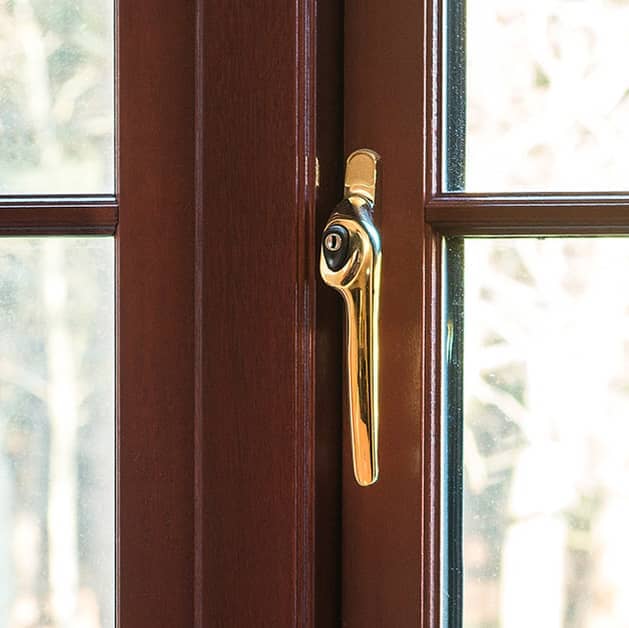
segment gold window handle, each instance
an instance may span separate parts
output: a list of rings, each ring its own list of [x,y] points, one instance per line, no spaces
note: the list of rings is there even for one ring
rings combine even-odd
[[[382,253],[380,235],[373,221],[373,213],[376,206],[376,196],[379,155],[371,150],[362,149],[351,153],[346,162],[344,199],[334,210],[324,230],[321,246],[320,271],[324,282],[340,292],[344,300],[346,311],[345,359],[347,371],[346,379],[351,431],[354,475],[359,485],[367,486],[376,482],[379,474],[378,455],[379,395],[379,311]]]

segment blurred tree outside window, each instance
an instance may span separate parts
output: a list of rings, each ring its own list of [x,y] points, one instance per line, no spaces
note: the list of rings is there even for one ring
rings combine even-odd
[[[465,240],[464,371],[464,628],[522,628],[538,625],[548,628],[595,628],[629,626],[629,582],[626,577],[629,552],[626,532],[629,527],[629,285],[629,238],[561,238],[471,239]]]
[[[473,192],[526,192],[629,191],[626,148],[629,142],[629,39],[626,32],[629,21],[629,0],[466,0],[466,68],[465,87],[467,103],[466,173],[465,190]]]
[[[110,194],[114,192],[114,133],[113,30],[113,0],[0,0],[0,195],[63,194]]]
[[[111,628],[114,624],[114,288],[113,238],[0,238],[0,628]],[[114,161],[113,0],[0,0],[0,196],[26,196],[114,194]]]
[[[109,628],[113,626],[114,554],[114,353],[113,238],[91,238],[58,237],[52,238],[0,238],[0,532],[0,626],[11,628],[41,627],[58,628]]]

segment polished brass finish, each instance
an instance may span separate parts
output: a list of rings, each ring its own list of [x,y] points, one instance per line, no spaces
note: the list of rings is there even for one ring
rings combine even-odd
[[[371,150],[357,150],[347,158],[345,181],[345,198],[334,210],[325,228],[321,249],[320,270],[323,280],[342,294],[346,308],[346,350],[347,384],[352,442],[354,474],[357,482],[363,487],[372,484],[378,480],[379,370],[379,353],[378,332],[382,253],[380,236],[372,218],[375,207],[379,156]]]
[[[355,151],[349,155],[346,162],[344,199],[346,199],[354,195],[364,198],[370,202],[372,212],[376,199],[376,187],[379,155],[373,151],[362,149]]]

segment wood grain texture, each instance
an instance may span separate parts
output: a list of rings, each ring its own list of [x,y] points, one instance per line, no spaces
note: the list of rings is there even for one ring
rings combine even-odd
[[[113,235],[116,229],[118,217],[118,205],[114,199],[99,200],[93,199],[34,199],[23,198],[19,199],[0,199],[0,235]]]
[[[445,233],[479,235],[552,235],[625,234],[629,233],[629,199],[619,195],[511,195],[507,196],[489,195],[459,195],[451,194],[433,198],[427,204],[426,212],[427,220],[436,228]]]
[[[372,148],[382,155],[382,201],[374,216],[382,235],[381,355],[380,478],[377,484],[361,489],[352,477],[349,440],[345,446],[343,529],[343,625],[353,628],[394,626],[398,628],[415,627],[421,623],[422,611],[421,591],[423,508],[422,486],[423,456],[422,442],[424,403],[424,301],[425,297],[423,187],[424,158],[423,109],[423,25],[422,4],[413,0],[400,0],[394,6],[374,0],[345,1],[345,152],[361,147]]]
[[[211,626],[336,626],[340,616],[340,333],[338,301],[316,281],[319,228],[340,193],[341,133],[341,7],[331,0],[320,0],[319,32],[315,31],[315,0],[289,0],[268,4],[221,2],[170,3],[163,0],[142,3],[118,2],[118,187],[116,199],[64,198],[0,200],[0,234],[112,234],[117,230],[117,618],[121,628]],[[325,183],[315,209],[315,133],[320,137]],[[315,76],[316,42],[321,46],[322,75]],[[323,102],[315,118],[315,80]]]
[[[399,0],[394,6],[374,1],[345,0],[345,153],[364,146],[381,153],[383,198],[376,220],[382,231],[383,259],[381,326],[381,388],[380,481],[372,487],[359,489],[352,477],[349,436],[345,428],[343,492],[343,625],[349,627],[439,627],[441,599],[440,531],[441,429],[440,351],[441,347],[442,237],[449,234],[490,235],[558,235],[629,234],[629,197],[625,194],[517,194],[505,195],[441,193],[444,73],[442,68],[443,10],[446,0]]]
[[[193,534],[194,318],[194,65],[195,3],[175,3],[164,0],[140,2],[119,2],[118,38],[119,42],[119,183],[120,217],[117,241],[118,309],[117,331],[118,479],[118,515],[117,604],[119,628],[180,628],[193,626],[194,538]]]
[[[202,580],[197,597],[197,626],[312,626],[313,609],[314,499],[313,485],[314,347],[314,123],[312,70],[314,3],[309,0],[282,0],[271,3],[218,1],[205,4],[202,16],[203,117],[200,195],[202,210],[199,252],[202,350],[199,406],[203,408],[200,427],[197,519],[203,552],[196,571]]]

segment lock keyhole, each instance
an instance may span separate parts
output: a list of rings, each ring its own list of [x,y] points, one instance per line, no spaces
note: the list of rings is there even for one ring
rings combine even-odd
[[[323,235],[323,245],[322,249],[325,260],[331,271],[336,271],[343,267],[347,260],[349,251],[349,231],[344,227],[338,224],[328,227]]]
[[[332,252],[336,252],[340,250],[342,246],[343,242],[341,237],[337,232],[332,232],[327,235],[324,242],[324,245],[328,251]]]

